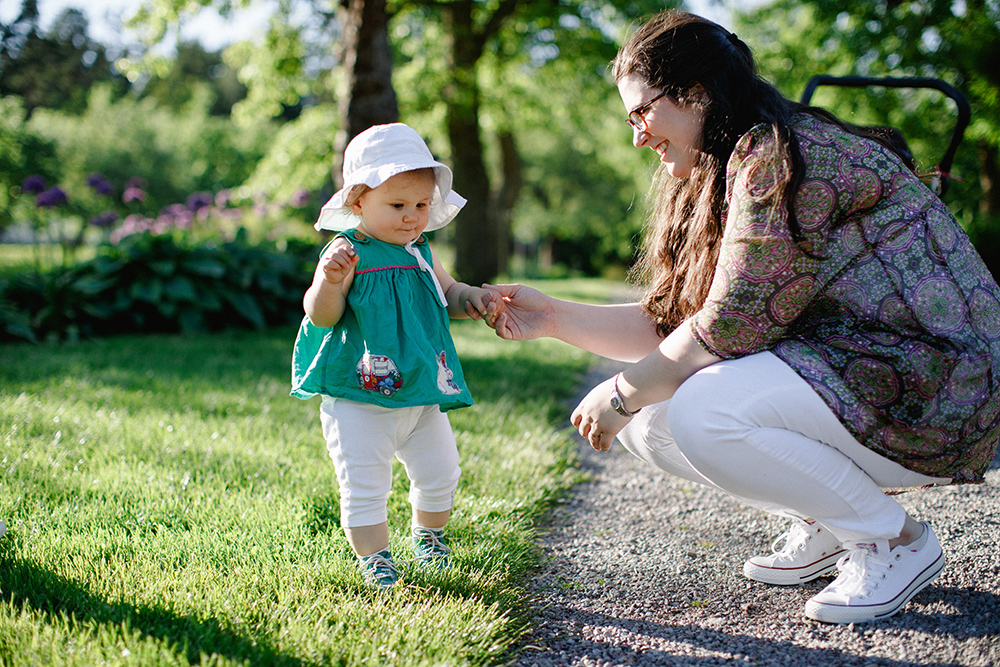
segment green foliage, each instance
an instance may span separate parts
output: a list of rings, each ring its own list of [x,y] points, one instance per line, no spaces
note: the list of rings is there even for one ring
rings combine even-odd
[[[461,321],[452,329],[477,405],[450,413],[462,456],[462,475],[449,531],[456,567],[441,574],[404,564],[402,581],[391,591],[380,594],[365,588],[339,524],[340,501],[335,474],[322,440],[316,403],[288,397],[289,358],[295,327],[211,335],[118,337],[65,346],[2,345],[0,371],[0,513],[10,529],[0,541],[0,653],[9,667],[114,665],[152,667],[196,664],[221,666],[503,665],[526,632],[530,597],[525,589],[528,573],[539,563],[538,523],[579,477],[560,402],[573,393],[590,358],[557,341],[501,342],[481,323]],[[388,504],[392,546],[404,561],[409,518],[406,475],[397,466]]]
[[[283,124],[272,142],[271,149],[257,164],[253,172],[245,183],[245,188],[271,200],[295,202],[298,208],[308,208],[306,218],[310,224],[314,222],[320,207],[324,202],[312,196],[324,192],[330,192],[332,182],[331,171],[333,160],[333,139],[338,128],[336,108],[325,104],[307,107],[298,118]],[[303,191],[311,196],[308,200],[302,201]]]
[[[589,276],[631,263],[646,211],[643,204],[652,171],[645,153],[632,148],[623,110],[607,68],[631,19],[665,8],[662,2],[595,6],[585,3],[563,3],[556,7],[543,3],[526,3],[488,46],[476,69],[481,97],[480,123],[488,140],[485,146],[492,183],[500,184],[504,176],[493,135],[510,131],[514,136],[522,168],[523,187],[513,212],[512,228],[516,247],[549,257]],[[451,85],[445,50],[447,32],[424,2],[402,2],[390,28],[397,54],[394,78],[402,119],[420,129],[437,155],[450,159],[444,131],[445,106],[439,91]],[[527,263],[525,270],[532,273],[552,270]]]
[[[224,62],[237,73],[239,79],[248,89],[247,97],[236,104],[233,110],[233,118],[240,124],[253,124],[260,119],[276,118],[285,114],[287,110],[301,107],[304,100],[324,102],[330,99],[332,61],[329,54],[335,49],[329,31],[313,31],[290,24],[286,19],[287,15],[279,12],[272,18],[262,44],[243,42],[231,45],[224,52]]]
[[[217,116],[229,116],[233,106],[246,96],[246,87],[238,81],[235,71],[223,62],[220,53],[209,52],[198,42],[182,42],[177,45],[176,54],[163,76],[154,74],[143,86],[141,97],[153,97],[160,105],[180,111],[193,102],[199,89],[208,86],[211,91],[207,98],[211,100],[210,114]]]
[[[192,332],[218,331],[229,328],[263,328],[302,319],[301,298],[310,281],[316,246],[293,242],[280,253],[275,247],[249,246],[241,236],[232,241],[215,245],[186,245],[171,237],[142,234],[129,237],[119,246],[104,246],[94,259],[44,274],[27,274],[0,280],[0,340],[16,338],[32,340],[66,340],[123,333]]]
[[[128,90],[128,82],[112,68],[106,48],[92,40],[87,33],[88,22],[80,10],[68,8],[63,11],[45,34],[39,34],[37,22],[37,8],[34,2],[25,2],[23,14],[9,27],[0,25],[0,36],[4,40],[0,49],[0,95],[16,95],[22,97],[29,114],[36,108],[52,108],[77,113],[86,108],[88,89],[97,82],[104,82],[120,96]]]
[[[979,184],[981,170],[997,169],[996,165],[979,164],[984,152],[976,149],[977,142],[986,142],[1000,148],[1000,117],[997,112],[1000,89],[996,64],[1000,49],[1000,11],[995,3],[956,3],[949,0],[915,0],[907,2],[869,2],[858,0],[834,3],[811,0],[779,0],[739,14],[737,30],[754,48],[763,71],[772,77],[787,96],[797,100],[810,76],[817,74],[939,78],[955,86],[969,98],[973,119],[951,171],[963,180],[951,182],[947,201],[960,220],[967,221],[978,211],[984,194]],[[956,120],[954,104],[935,91],[868,89],[820,88],[812,103],[830,108],[845,120],[859,124],[885,124],[902,129],[923,171],[931,171],[943,154]]]
[[[25,112],[22,99],[14,96],[0,97],[0,233],[13,223],[12,207],[14,202],[20,194],[22,182],[30,175],[39,175],[52,182],[58,172],[58,161],[56,157],[56,147],[52,142],[32,132],[25,123]]]
[[[604,129],[581,137],[566,133],[557,126],[548,132],[540,128],[523,134],[525,178],[531,185],[519,200],[514,226],[515,236],[523,243],[549,245],[552,262],[587,275],[601,275],[613,266],[629,266],[641,237],[644,194],[647,183],[640,183],[638,168],[644,164],[644,155],[627,144],[628,132],[611,123],[621,124],[617,107],[595,116],[594,121],[613,119]],[[597,144],[617,134],[630,151],[633,164],[623,168],[607,159],[614,154],[611,147]],[[601,122],[593,122],[592,127],[599,127]]]
[[[146,182],[147,207],[153,210],[184,200],[191,192],[219,190],[239,186],[247,178],[270,145],[276,128],[266,121],[239,129],[225,119],[209,115],[210,103],[205,93],[197,94],[189,106],[176,113],[150,99],[139,101],[129,98],[114,101],[108,90],[98,86],[92,92],[86,112],[78,116],[55,111],[39,110],[28,123],[28,129],[56,146],[62,181],[67,184],[71,201],[82,191],[87,175],[98,171],[114,183],[122,184],[137,176]]]

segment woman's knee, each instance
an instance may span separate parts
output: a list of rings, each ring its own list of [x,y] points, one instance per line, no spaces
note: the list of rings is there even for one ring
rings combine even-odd
[[[734,400],[729,394],[724,375],[716,373],[698,373],[688,379],[678,388],[670,402],[668,416],[671,430],[678,447],[686,454],[688,448],[695,444],[699,445],[708,444],[715,440],[718,432],[734,420],[733,408]]]

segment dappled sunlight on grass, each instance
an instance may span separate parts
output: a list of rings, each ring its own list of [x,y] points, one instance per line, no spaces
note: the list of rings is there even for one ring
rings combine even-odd
[[[402,582],[386,594],[365,588],[339,524],[339,492],[318,423],[318,399],[302,401],[288,397],[293,329],[197,336],[142,336],[102,339],[64,346],[9,345],[0,347],[0,515],[10,528],[0,545],[0,650],[15,665],[167,664],[374,664],[486,663],[498,660],[525,628],[524,576],[537,564],[536,524],[578,478],[563,401],[574,391],[591,358],[557,341],[505,343],[481,323],[458,321],[452,329],[477,406],[449,413],[462,455],[463,475],[449,532],[456,567],[445,573],[425,572],[404,561]],[[406,561],[409,512],[406,477],[397,464],[389,505],[393,546]]]

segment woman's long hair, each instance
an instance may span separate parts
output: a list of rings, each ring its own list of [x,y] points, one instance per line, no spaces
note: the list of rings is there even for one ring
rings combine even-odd
[[[792,201],[804,174],[804,165],[795,135],[790,130],[791,117],[803,110],[856,134],[874,136],[860,128],[847,126],[827,112],[790,101],[759,76],[749,47],[726,29],[710,21],[686,12],[664,11],[645,23],[626,41],[611,66],[616,84],[629,75],[640,78],[648,87],[664,91],[680,105],[701,103],[694,100],[698,85],[707,94],[701,152],[688,178],[672,178],[661,164],[654,179],[652,208],[637,272],[649,286],[642,303],[663,336],[702,307],[713,278],[724,227],[726,165],[739,138],[757,124],[770,124],[775,141],[773,154],[765,156],[775,185],[766,195],[777,216],[784,215],[794,240],[802,240]]]

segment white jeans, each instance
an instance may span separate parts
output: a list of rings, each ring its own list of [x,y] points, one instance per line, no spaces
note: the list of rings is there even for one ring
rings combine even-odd
[[[769,351],[714,364],[700,371],[683,383],[671,400],[643,408],[617,437],[626,448],[639,458],[677,476],[719,488],[750,505],[781,516],[816,519],[845,543],[898,537],[906,517],[903,508],[880,489],[949,482],[945,479],[916,474],[862,446],[849,432],[820,397],[799,375]]]
[[[387,521],[387,503],[392,481],[392,461],[394,457],[402,462],[410,482],[409,501],[414,509],[429,512],[441,512],[451,509],[460,475],[459,458],[455,438],[447,417],[436,405],[395,408],[387,408],[349,400],[324,397],[321,406],[321,422],[329,453],[334,462],[341,496],[341,525],[345,527],[359,527],[379,524]]]

